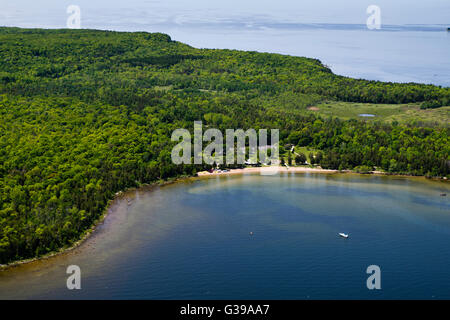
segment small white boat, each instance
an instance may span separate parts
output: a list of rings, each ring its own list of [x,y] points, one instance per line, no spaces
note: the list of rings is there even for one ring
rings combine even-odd
[[[349,235],[344,233],[339,233],[339,237],[340,236],[344,238],[349,238]]]

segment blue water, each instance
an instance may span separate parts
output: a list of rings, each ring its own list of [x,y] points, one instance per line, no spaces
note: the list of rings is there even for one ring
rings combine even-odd
[[[283,174],[278,176],[244,175],[192,180],[146,191],[133,192],[126,196],[134,201],[129,207],[126,200],[116,200],[106,221],[84,245],[72,253],[0,273],[0,298],[51,298],[198,299],[394,299],[450,299],[450,203],[448,197],[440,197],[441,193],[450,191],[448,183],[414,179],[351,175]],[[73,264],[79,265],[82,271],[82,291],[67,291],[65,268]],[[366,286],[368,265],[378,265],[381,269],[381,290],[369,291]],[[338,236],[339,231],[350,234],[350,239],[343,239]]]
[[[358,116],[363,117],[375,117],[375,115],[371,114],[358,114]]]

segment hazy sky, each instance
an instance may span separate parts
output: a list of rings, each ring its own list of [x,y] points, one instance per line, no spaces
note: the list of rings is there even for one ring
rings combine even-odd
[[[294,0],[162,0],[137,0],[115,1],[107,0],[0,0],[0,25],[31,27],[65,27],[67,16],[66,10],[67,6],[72,4],[80,6],[83,19],[83,27],[100,26],[112,29],[127,22],[133,23],[137,22],[143,25],[151,25],[161,23],[173,23],[177,24],[201,22],[214,23],[218,22],[266,20],[281,22],[312,23],[341,23],[364,24],[367,18],[366,8],[373,3],[381,8],[383,24],[450,24],[450,0],[314,0],[310,1]]]

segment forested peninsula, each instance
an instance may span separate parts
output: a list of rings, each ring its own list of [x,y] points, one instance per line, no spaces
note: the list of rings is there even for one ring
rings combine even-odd
[[[346,120],[333,116],[326,116],[307,111],[316,105],[327,103],[333,111],[333,103],[412,104],[421,106],[424,112],[450,105],[450,88],[411,83],[403,84],[355,79],[333,74],[331,70],[315,59],[274,54],[228,50],[197,49],[173,40],[166,34],[138,32],[133,33],[89,30],[55,30],[0,28],[0,264],[40,256],[71,245],[79,239],[103,213],[108,202],[117,191],[179,176],[190,176],[209,168],[202,165],[173,165],[170,153],[175,143],[171,141],[171,133],[178,128],[192,129],[194,121],[203,121],[203,125],[224,131],[229,128],[280,129],[281,145],[290,144],[320,151],[319,165],[324,168],[344,170],[362,166],[392,173],[449,177],[449,126],[427,123],[353,119]]]

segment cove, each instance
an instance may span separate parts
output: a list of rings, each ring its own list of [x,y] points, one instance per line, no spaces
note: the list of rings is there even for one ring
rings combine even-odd
[[[62,255],[20,266],[0,272],[0,298],[5,299],[242,299],[439,299],[450,298],[450,248],[450,199],[439,195],[450,192],[449,182],[413,178],[348,174],[284,173],[273,176],[252,174],[216,176],[183,180],[177,183],[159,187],[145,188],[127,193],[112,203],[110,213],[89,239],[76,249]],[[381,270],[382,290],[368,290],[366,268],[376,264]],[[66,268],[75,264],[81,268],[81,290],[68,290]],[[339,238],[339,231],[350,235],[349,239]]]

